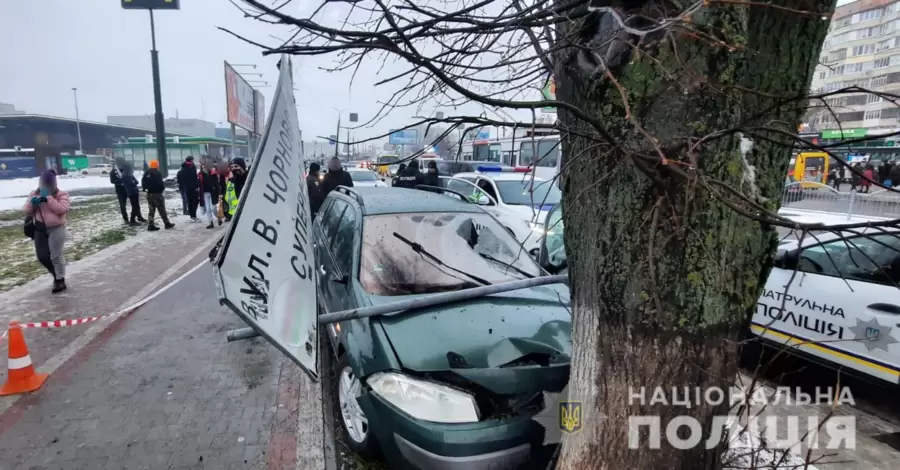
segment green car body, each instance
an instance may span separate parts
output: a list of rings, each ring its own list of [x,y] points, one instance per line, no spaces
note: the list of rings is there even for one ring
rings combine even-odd
[[[531,418],[543,409],[543,392],[560,392],[568,382],[571,351],[571,323],[568,288],[562,284],[552,284],[405,312],[346,321],[325,327],[339,362],[361,381],[361,390],[356,400],[368,421],[368,435],[373,435],[392,468],[447,469],[486,469],[517,468],[527,463],[538,452],[543,452],[544,429]],[[512,239],[500,225],[476,205],[426,191],[397,188],[341,188],[329,194],[314,221],[316,252],[320,265],[318,288],[322,313],[394,302],[431,293],[403,293],[390,286],[411,286],[408,290],[421,290],[431,278],[415,273],[413,282],[396,282],[387,287],[391,295],[371,292],[381,288],[371,273],[392,269],[370,259],[377,246],[366,240],[376,223],[391,227],[403,225],[393,220],[415,220],[405,234],[428,232],[421,240],[434,246],[446,246],[433,240],[435,236],[459,242],[451,230],[472,222],[479,232],[475,239],[489,247],[492,241]],[[369,378],[388,372],[464,392],[473,398],[479,419],[473,422],[436,422],[415,417],[372,389]],[[378,238],[394,249],[385,259],[421,261],[407,244]],[[500,268],[490,274],[470,262],[465,267],[480,274],[492,276],[490,283],[507,280]],[[516,265],[534,275],[544,274],[525,253]],[[450,267],[440,266],[441,272],[450,272],[456,259],[440,259]],[[508,280],[529,277],[520,274]],[[401,278],[388,274],[389,281]]]

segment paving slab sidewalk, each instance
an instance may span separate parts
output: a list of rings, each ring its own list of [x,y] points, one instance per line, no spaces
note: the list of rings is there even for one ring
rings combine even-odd
[[[187,257],[202,251],[224,233],[226,226],[208,231],[202,223],[192,223],[185,217],[176,217],[176,228],[154,232],[142,232],[138,235],[67,266],[67,291],[55,295],[50,293],[52,277],[44,275],[24,285],[0,294],[0,329],[5,329],[10,320],[17,320],[22,323],[72,319],[113,313],[140,291]],[[84,325],[52,329],[27,329],[25,334],[32,360],[39,366],[62,350],[90,327],[90,323]],[[7,343],[3,339],[0,343],[0,357],[7,357]],[[189,270],[191,266],[184,266],[183,271]]]
[[[231,343],[225,341],[226,330],[245,326],[237,316],[217,304],[210,268],[203,266],[173,286],[169,295],[157,297],[127,317],[113,324],[50,378],[41,390],[26,396],[0,416],[0,470],[143,469],[268,469],[325,468],[321,465],[304,464],[297,438],[303,419],[300,369],[260,338]]]

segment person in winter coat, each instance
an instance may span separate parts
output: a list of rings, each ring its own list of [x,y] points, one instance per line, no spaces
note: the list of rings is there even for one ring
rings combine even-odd
[[[232,181],[234,184],[236,195],[239,197],[246,182],[249,172],[245,159],[240,157],[236,157],[231,162],[230,168],[232,175]]]
[[[52,293],[58,293],[66,289],[65,272],[64,246],[66,238],[66,229],[67,215],[70,210],[70,198],[67,192],[58,188],[56,174],[54,170],[46,170],[41,175],[38,188],[30,193],[22,211],[28,216],[32,217],[35,225],[34,242],[36,256],[38,260],[54,278]]]
[[[891,169],[889,175],[889,179],[892,183],[891,187],[896,188],[900,183],[900,165],[898,165],[898,162],[892,162]]]
[[[308,173],[306,180],[308,191],[311,215],[314,220],[317,213],[324,199],[320,182],[320,171],[321,167],[318,163],[314,162],[309,165]]]
[[[323,200],[328,194],[330,192],[340,186],[353,187],[353,182],[352,178],[348,172],[344,171],[340,160],[338,157],[334,157],[329,161],[328,168],[328,173],[325,174],[321,187]]]
[[[426,173],[423,174],[422,183],[423,184],[428,186],[439,187],[441,186],[436,162],[431,160],[428,164]],[[433,190],[427,189],[430,191],[437,191]]]
[[[223,208],[226,222],[231,221],[237,208],[239,201],[240,193],[246,181],[247,176],[246,163],[243,158],[237,157],[231,161],[225,181],[225,194],[223,202]]]
[[[868,193],[871,185],[871,181],[877,181],[877,176],[874,167],[868,164],[862,174],[866,177],[862,179],[859,184],[863,189],[861,192]]]
[[[399,178],[400,174],[401,174],[406,170],[407,166],[405,163],[400,163],[398,167],[397,173],[392,176],[391,185],[392,187],[398,185]]]
[[[125,164],[125,160],[118,157],[109,174],[110,183],[114,185],[115,190],[122,218],[127,225],[129,222],[129,217],[126,208],[127,194],[121,174],[120,168],[124,168]]]
[[[174,228],[174,224],[170,222],[166,211],[163,193],[165,190],[165,184],[158,168],[160,164],[155,160],[149,161],[148,170],[143,174],[141,185],[145,192],[149,210],[148,216],[149,222],[148,227],[148,231],[158,231],[159,229],[155,224],[155,212],[158,211],[166,229]]]
[[[398,180],[396,186],[400,187],[413,189],[416,186],[420,184],[424,184],[423,174],[420,172],[418,162],[417,160],[411,160],[407,168],[400,172],[398,172]]]
[[[205,164],[201,164],[201,171],[199,175],[200,189],[203,198],[202,203],[208,224],[207,229],[214,229],[214,219],[218,219],[218,223],[221,226],[222,220],[217,217],[218,204],[222,193],[217,173],[214,168],[210,168]]]
[[[132,164],[126,161],[124,167],[121,171],[121,178],[126,191],[127,196],[130,202],[131,208],[130,220],[129,224],[134,226],[147,221],[141,214],[140,202],[139,201],[140,191],[138,182],[134,174],[134,169]]]
[[[185,209],[184,214],[189,216],[193,222],[197,222],[201,221],[197,217],[197,209],[199,202],[199,181],[193,156],[188,156],[182,164],[181,168],[178,172],[176,178],[179,189]]]

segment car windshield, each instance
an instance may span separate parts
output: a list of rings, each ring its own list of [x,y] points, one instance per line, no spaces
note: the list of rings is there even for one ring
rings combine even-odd
[[[350,171],[351,178],[355,181],[365,182],[366,181],[376,181],[377,179],[374,173],[370,171],[366,170],[367,171]]]
[[[549,181],[534,179],[533,182],[531,177],[525,176],[523,180],[519,180],[495,181],[499,191],[503,203],[511,205],[554,205],[559,203],[561,199],[561,193],[558,188]]]
[[[377,161],[379,165],[386,165],[394,163],[400,160],[398,156],[381,156],[383,157],[379,157]]]
[[[481,285],[451,269],[461,270],[492,283],[501,282],[540,275],[540,268],[507,231],[488,215],[483,213],[406,213],[368,216],[364,220],[364,225],[359,280],[365,290],[370,294],[388,296],[423,294],[457,290]],[[414,243],[446,265],[442,266],[427,256],[419,253],[404,240]]]

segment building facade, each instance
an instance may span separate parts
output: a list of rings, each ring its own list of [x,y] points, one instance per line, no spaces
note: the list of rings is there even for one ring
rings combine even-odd
[[[859,0],[837,8],[822,48],[821,56],[813,77],[811,88],[813,94],[829,93],[851,86],[873,91],[900,94],[900,0]],[[875,94],[861,91],[857,93],[843,93],[826,99],[827,107],[812,101],[811,106],[818,106],[809,112],[806,119],[807,131],[820,131],[840,129],[886,129],[900,126],[900,107]]]
[[[200,137],[216,137],[216,127],[214,123],[198,119],[167,118],[165,121],[165,129],[167,134],[171,133],[189,136]],[[155,115],[151,114],[147,115],[127,116],[107,116],[107,123],[127,127],[151,129],[155,129]]]

